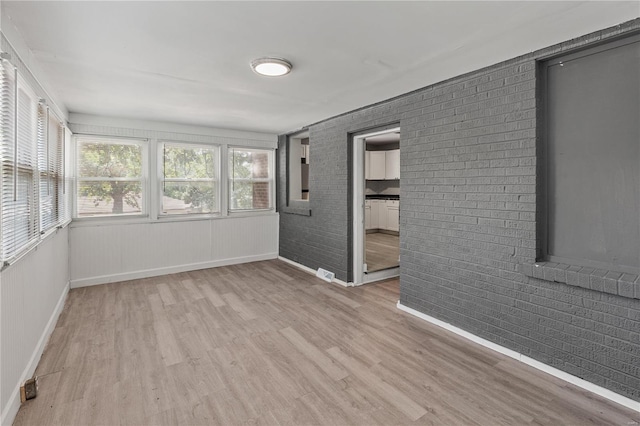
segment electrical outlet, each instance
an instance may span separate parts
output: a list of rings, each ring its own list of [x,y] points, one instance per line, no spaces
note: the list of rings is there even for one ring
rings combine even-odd
[[[22,403],[27,400],[35,398],[37,396],[38,386],[37,376],[30,379],[25,382],[23,386],[22,385],[20,389],[21,401]]]

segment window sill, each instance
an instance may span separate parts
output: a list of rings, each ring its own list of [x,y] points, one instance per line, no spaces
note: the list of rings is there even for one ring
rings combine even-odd
[[[281,213],[291,214],[305,216],[311,216],[311,211],[310,204],[309,200],[291,200],[288,205],[282,207],[280,210]]]
[[[73,219],[71,223],[71,228],[82,227],[115,226],[125,225],[148,224],[161,224],[181,222],[206,221],[231,219],[236,218],[258,216],[267,216],[277,214],[272,210],[262,210],[258,211],[232,212],[227,215],[218,214],[169,216],[161,216],[156,219],[152,219],[147,216],[143,217],[109,217],[79,218]]]
[[[280,213],[296,215],[305,216],[311,216],[311,209],[307,207],[297,207],[287,206],[281,208]]]
[[[550,262],[538,262],[531,264],[519,264],[519,272],[529,277],[554,282],[565,284],[633,299],[640,299],[640,276],[633,274],[616,272],[602,269]]]

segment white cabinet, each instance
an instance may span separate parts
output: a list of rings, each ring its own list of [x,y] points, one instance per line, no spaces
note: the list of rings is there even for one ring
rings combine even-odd
[[[386,200],[376,200],[374,201],[378,201],[378,229],[382,229],[386,230],[387,228],[388,215],[387,214]]]
[[[370,161],[370,155],[371,151],[365,151],[365,180],[369,180],[370,178],[370,170],[371,166]]]
[[[378,229],[380,226],[380,208],[381,202],[382,204],[384,200],[371,200],[371,219],[370,226],[371,224],[371,229]]]
[[[365,200],[365,230],[375,229],[399,231],[399,200]]]
[[[369,168],[369,179],[374,180],[384,180],[386,175],[386,158],[385,151],[369,151],[370,155]]]
[[[385,151],[385,179],[390,180],[400,179],[400,149],[397,150]]]
[[[399,201],[393,200],[388,200],[385,205],[386,209],[386,214],[387,218],[386,223],[386,230],[399,231]]]
[[[385,200],[365,200],[365,228],[366,230],[379,228],[380,207]]]
[[[391,150],[389,151],[365,151],[365,179],[370,180],[395,180],[400,178],[400,150]]]

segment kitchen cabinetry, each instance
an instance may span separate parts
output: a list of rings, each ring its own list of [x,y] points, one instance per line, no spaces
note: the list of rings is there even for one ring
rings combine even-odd
[[[399,231],[399,201],[393,200],[388,200],[386,203],[386,228],[384,229],[395,231]]]
[[[386,155],[385,151],[369,151],[370,158],[369,165],[369,180],[384,180],[386,176]]]
[[[375,229],[399,231],[399,200],[365,200],[365,230]]]
[[[371,169],[370,160],[370,151],[365,151],[365,180],[369,180],[370,178],[370,167]]]
[[[385,179],[390,180],[400,179],[400,150],[392,150],[390,151],[385,151]]]
[[[385,200],[365,200],[365,228],[366,230],[379,228],[380,207]]]
[[[365,179],[370,180],[396,180],[400,178],[400,150],[391,150],[389,151],[365,151]]]
[[[379,201],[378,210],[378,229],[386,230],[387,228],[388,217],[387,212],[387,208],[386,206],[387,200],[377,200],[375,201]]]

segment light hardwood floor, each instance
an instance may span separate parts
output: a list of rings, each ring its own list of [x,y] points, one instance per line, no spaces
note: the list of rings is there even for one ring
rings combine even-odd
[[[368,272],[372,272],[399,266],[399,236],[377,232],[379,233],[368,233],[365,237],[366,260]]]
[[[84,425],[262,424],[266,425],[347,424],[371,425],[424,424],[449,425],[604,424],[635,425],[640,415],[399,311],[395,306],[398,296],[398,280],[393,280],[347,289],[320,280],[281,261],[267,261],[72,290],[36,372],[40,377],[39,397],[22,405],[14,425],[51,424]]]

